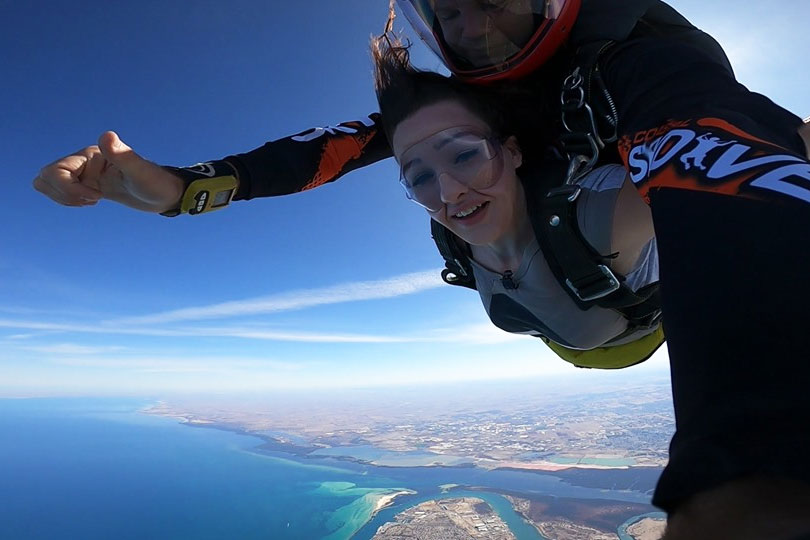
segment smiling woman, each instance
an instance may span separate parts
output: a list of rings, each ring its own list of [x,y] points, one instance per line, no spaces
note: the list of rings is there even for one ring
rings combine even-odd
[[[393,139],[393,150],[402,166],[401,181],[410,198],[425,208],[433,218],[473,246],[486,245],[496,251],[507,253],[517,244],[522,244],[531,234],[524,194],[515,170],[521,165],[522,155],[513,135],[502,143],[483,121],[457,102],[447,100],[420,108],[397,126]]]
[[[627,366],[647,359],[663,341],[654,295],[658,278],[658,261],[651,214],[620,166],[604,166],[579,177],[566,177],[565,167],[545,149],[543,118],[532,118],[528,130],[512,111],[524,111],[517,100],[507,95],[460,85],[455,80],[411,68],[407,49],[387,39],[379,39],[374,46],[378,98],[384,125],[401,170],[399,177],[409,199],[422,206],[441,229],[468,259],[474,282],[492,323],[507,331],[541,337],[563,358],[579,366],[610,368]],[[569,276],[553,266],[561,257],[560,248],[549,242],[539,218],[548,205],[536,202],[568,180],[573,220],[564,224],[575,233],[568,240],[592,259],[592,265],[610,276],[616,286],[605,293],[585,293],[570,286]],[[629,297],[634,313],[620,302]],[[607,297],[612,306],[592,302]],[[638,316],[639,305],[649,310]]]

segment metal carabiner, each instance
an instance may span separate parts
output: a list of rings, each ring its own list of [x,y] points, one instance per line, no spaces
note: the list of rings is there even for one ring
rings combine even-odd
[[[575,109],[581,108],[585,103],[585,93],[582,85],[584,81],[583,77],[579,74],[579,66],[564,80],[563,87],[561,94],[561,104],[569,106],[573,105]],[[568,99],[566,94],[572,92],[577,92],[573,99]]]

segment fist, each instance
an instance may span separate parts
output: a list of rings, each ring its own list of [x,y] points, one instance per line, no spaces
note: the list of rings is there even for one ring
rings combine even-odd
[[[60,159],[43,168],[33,182],[34,188],[58,203],[69,206],[87,206],[96,204],[101,198],[113,200],[136,209],[158,212],[173,208],[182,195],[183,183],[181,179],[159,166],[141,157],[122,141],[115,132],[109,131],[101,135],[97,145],[87,147]]]

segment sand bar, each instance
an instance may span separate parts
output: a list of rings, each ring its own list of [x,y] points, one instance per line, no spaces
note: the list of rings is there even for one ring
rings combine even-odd
[[[412,495],[417,493],[416,491],[408,490],[401,490],[391,493],[378,495],[376,498],[375,505],[373,510],[372,517],[378,512],[383,509],[393,504],[396,498],[402,495]]]

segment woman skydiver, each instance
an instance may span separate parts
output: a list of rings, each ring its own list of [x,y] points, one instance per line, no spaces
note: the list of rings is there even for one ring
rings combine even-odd
[[[410,65],[406,47],[390,46],[387,38],[377,40],[373,49],[376,71],[376,88],[384,127],[401,170],[400,181],[410,199],[424,208],[433,220],[452,233],[447,240],[460,249],[458,258],[468,254],[475,286],[493,323],[506,331],[543,337],[562,358],[582,367],[625,367],[647,359],[662,342],[657,305],[641,325],[622,311],[583,301],[566,282],[571,280],[551,266],[560,258],[542,232],[534,232],[548,190],[566,182],[566,162],[547,145],[551,138],[549,118],[532,106],[532,97],[517,89],[507,95],[469,86],[435,73],[418,71]],[[566,238],[594,259],[594,268],[602,264],[616,281],[615,289],[604,297],[615,298],[621,286],[627,289],[638,305],[650,297],[634,294],[641,290],[653,291],[658,282],[658,259],[650,211],[620,165],[605,165],[569,182],[575,191],[573,236]],[[561,211],[556,228],[562,228],[567,217]],[[434,236],[444,232],[434,226]]]

